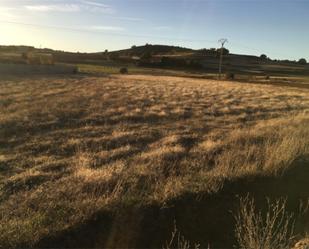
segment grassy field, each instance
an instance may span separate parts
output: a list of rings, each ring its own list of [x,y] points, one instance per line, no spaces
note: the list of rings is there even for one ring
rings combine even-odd
[[[118,64],[120,65],[103,65],[83,64],[79,64],[75,65],[79,68],[79,72],[89,74],[119,74],[119,71],[121,67],[126,67],[129,69],[128,70],[130,74],[150,75],[169,76],[190,77],[210,77],[214,78],[218,76],[217,75],[213,73],[209,73],[193,72],[181,70],[157,68],[150,68],[140,67],[133,65],[128,65],[130,66]]]
[[[3,248],[33,246],[44,237],[53,235],[81,224],[101,210],[110,210],[132,205],[144,206],[155,203],[163,206],[171,200],[189,193],[216,193],[225,187],[223,182],[249,176],[277,176],[284,173],[296,159],[309,155],[309,90],[265,85],[175,77],[135,75],[97,77],[71,76],[40,76],[24,78],[8,78],[0,80],[0,244]]]
[[[267,73],[268,77],[267,79],[265,75],[257,75],[253,73],[246,73],[241,71],[237,71],[234,76],[234,80],[241,82],[246,82],[268,84],[283,86],[293,86],[305,88],[309,88],[309,82],[308,69],[304,69],[302,74],[296,74],[294,75],[288,71],[284,71],[283,75],[275,71]],[[215,69],[208,72],[204,70],[195,70],[178,69],[150,68],[140,67],[132,65],[127,67],[130,74],[150,75],[169,76],[174,76],[205,79],[218,79],[219,76]],[[76,65],[81,73],[102,75],[111,74],[118,74],[121,67],[125,67],[128,65],[104,65],[82,64],[76,64]],[[223,74],[221,79],[225,79],[225,74]]]

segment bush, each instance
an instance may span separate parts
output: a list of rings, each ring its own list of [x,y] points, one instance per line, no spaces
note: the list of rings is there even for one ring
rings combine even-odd
[[[236,226],[235,233],[240,249],[280,249],[289,249],[291,241],[293,237],[293,229],[294,227],[293,216],[287,213],[286,208],[286,200],[281,199],[272,203],[268,200],[267,209],[265,215],[261,212],[257,212],[254,201],[247,196],[247,197],[240,199],[240,205],[238,214],[235,216],[236,222]]]
[[[268,58],[267,55],[263,54],[261,56],[260,54],[260,59],[265,60],[269,59]]]
[[[302,65],[306,65],[307,63],[306,59],[302,58],[300,59],[299,59],[298,63]]]
[[[28,53],[24,52],[23,52],[21,56],[22,56],[22,59],[27,60],[29,56]]]
[[[179,232],[176,226],[176,222],[174,220],[174,228],[170,241],[167,242],[165,246],[163,246],[163,249],[170,249],[174,248],[181,249],[199,249],[201,245],[197,244],[192,244]]]
[[[73,74],[77,74],[78,72],[78,67],[74,67],[73,70]]]
[[[122,74],[128,74],[128,69],[125,67],[121,68],[120,68],[119,72]]]
[[[234,73],[229,73],[231,72],[227,73],[226,72],[225,79],[228,80],[234,80],[235,78],[235,77]]]

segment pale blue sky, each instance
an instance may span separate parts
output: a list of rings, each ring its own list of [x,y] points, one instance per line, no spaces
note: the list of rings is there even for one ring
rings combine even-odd
[[[225,46],[234,53],[254,54],[258,55],[264,53],[273,58],[287,59],[298,59],[303,57],[309,60],[309,0],[101,0],[0,0],[0,44],[32,45],[64,50],[89,52],[127,48],[133,45],[142,45],[146,43],[175,45],[196,48],[203,48],[218,47],[217,39],[226,37],[230,42]]]

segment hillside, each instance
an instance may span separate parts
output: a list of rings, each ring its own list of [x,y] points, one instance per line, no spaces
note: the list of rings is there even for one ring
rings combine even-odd
[[[189,52],[193,52],[194,50],[188,48],[184,48],[175,46],[159,45],[149,45],[147,44],[143,46],[133,46],[130,48],[117,51],[107,52],[85,53],[75,52],[71,52],[56,50],[45,48],[41,49],[30,46],[0,46],[0,53],[16,53],[18,54],[28,52],[44,53],[48,53],[53,54],[55,58],[57,58],[61,61],[73,60],[78,61],[85,59],[100,60],[104,60],[106,57],[106,55],[112,56],[114,55],[123,56],[127,55],[136,56],[141,56],[146,53],[157,54],[162,54],[160,55],[168,54]]]
[[[180,57],[198,59],[202,59],[206,57],[218,57],[220,50],[215,48],[207,49],[202,49],[194,50],[194,49],[176,46],[162,45],[157,45],[148,44],[140,46],[132,46],[131,48],[114,51],[105,51],[93,53],[73,52],[49,49],[50,48],[37,48],[30,46],[0,46],[0,60],[3,53],[14,53],[19,54],[28,52],[43,53],[47,53],[51,54],[61,62],[68,60],[74,61],[87,60],[104,60],[108,57],[136,56],[140,57],[145,55],[145,54],[153,56],[161,56]],[[226,59],[233,58],[245,62],[262,62],[260,61],[274,62],[282,64],[297,64],[297,61],[281,60],[273,60],[269,58],[263,58],[256,56],[250,55],[234,54],[225,48],[224,53]]]
[[[133,46],[130,48],[117,51],[108,51],[93,53],[88,53],[70,52],[48,49],[46,48],[42,49],[26,46],[0,46],[0,63],[19,63],[26,64],[30,62],[25,59],[25,54],[30,54],[34,57],[41,57],[38,61],[42,61],[42,57],[49,56],[56,63],[66,63],[84,67],[84,65],[93,66],[102,66],[103,72],[118,71],[120,67],[149,68],[170,69],[180,71],[188,71],[200,74],[217,74],[219,61],[220,50],[215,48],[194,50],[189,48],[184,48],[175,46],[157,45],[146,44],[142,46]],[[253,80],[257,77],[264,77],[264,79],[279,77],[290,77],[292,82],[296,78],[300,78],[301,81],[308,81],[309,71],[309,65],[287,60],[280,61],[271,59],[264,56],[243,55],[231,53],[228,49],[224,49],[223,63],[222,68],[224,74],[233,74],[234,79],[238,79]]]
[[[110,54],[127,55],[139,56],[143,56],[146,53],[150,53],[154,55],[163,55],[170,54],[187,53],[194,52],[194,50],[189,48],[185,48],[176,46],[160,45],[157,45],[145,44],[147,45],[139,46],[135,46],[135,45],[128,49],[110,52]]]

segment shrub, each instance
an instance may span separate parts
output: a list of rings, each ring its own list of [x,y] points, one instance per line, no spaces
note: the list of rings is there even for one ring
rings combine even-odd
[[[168,241],[164,247],[163,245],[163,249],[170,249],[174,248],[181,249],[199,249],[201,245],[197,244],[193,244],[193,246],[178,230],[176,226],[176,222],[174,220],[174,230],[173,230],[171,238],[169,242]]]
[[[74,67],[73,70],[73,74],[77,74],[78,72],[78,67]]]
[[[29,56],[28,53],[24,52],[23,52],[21,56],[23,58],[21,59],[27,60]]]
[[[128,74],[128,69],[125,67],[121,68],[120,68],[119,72],[122,74]]]
[[[289,249],[293,233],[294,223],[292,220],[293,216],[287,213],[286,208],[286,200],[281,199],[271,203],[268,199],[268,206],[265,214],[256,211],[254,200],[247,197],[240,199],[240,205],[238,214],[235,216],[236,224],[235,234],[239,245],[238,248],[245,249],[273,249],[277,248],[284,249]]]
[[[260,59],[265,60],[269,59],[268,58],[267,55],[263,54],[261,54],[260,57]]]
[[[234,73],[230,73],[230,72],[226,74],[225,77],[227,80],[234,80],[235,78],[235,77]]]
[[[298,63],[302,65],[306,65],[307,63],[306,59],[302,58],[300,59],[299,59]]]

